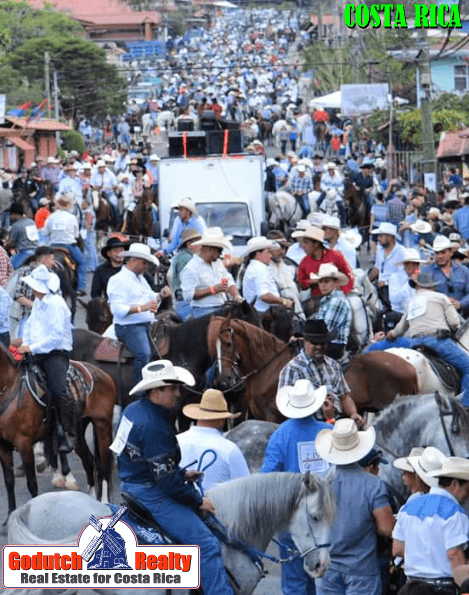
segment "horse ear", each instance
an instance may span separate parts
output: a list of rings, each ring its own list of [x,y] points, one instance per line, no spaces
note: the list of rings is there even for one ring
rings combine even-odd
[[[306,487],[309,491],[314,492],[318,489],[318,482],[316,476],[308,472],[303,475],[303,481]]]
[[[435,391],[434,397],[436,402],[439,409],[443,411],[450,411],[451,407],[449,402],[446,397],[442,396],[438,391]]]

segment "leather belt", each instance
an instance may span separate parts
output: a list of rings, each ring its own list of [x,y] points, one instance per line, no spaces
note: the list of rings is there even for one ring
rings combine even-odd
[[[417,577],[407,576],[407,579],[410,580],[422,581],[431,584],[435,586],[451,586],[455,585],[454,579],[450,577],[429,578],[423,577]]]

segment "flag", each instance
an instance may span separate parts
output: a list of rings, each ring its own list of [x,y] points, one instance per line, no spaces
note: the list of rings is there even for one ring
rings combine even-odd
[[[40,113],[43,107],[47,104],[48,100],[46,97],[39,105],[34,108],[33,109],[29,115],[28,120],[34,120]]]
[[[7,115],[18,117],[20,117],[25,114],[28,109],[32,106],[33,102],[30,100],[19,106],[18,107],[8,111]]]

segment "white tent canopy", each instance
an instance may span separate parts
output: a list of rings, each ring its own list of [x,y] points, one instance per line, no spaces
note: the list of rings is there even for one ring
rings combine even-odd
[[[309,103],[310,108],[330,108],[341,109],[341,94],[340,90],[330,94],[320,97],[313,98]]]

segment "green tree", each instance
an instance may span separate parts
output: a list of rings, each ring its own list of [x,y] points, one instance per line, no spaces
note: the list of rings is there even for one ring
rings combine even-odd
[[[314,42],[305,51],[303,55],[304,61],[303,71],[313,69],[314,73],[314,86],[316,91],[321,94],[329,93],[340,89],[340,84],[349,84],[354,82],[354,69],[350,59],[350,54],[351,44],[349,43],[339,48],[332,48],[327,46],[322,42]]]
[[[466,127],[469,123],[469,114],[465,111],[453,109],[433,109],[432,119],[436,134],[434,139],[438,140],[438,133],[445,131],[454,131]],[[420,109],[414,109],[397,115],[396,119],[402,129],[401,136],[402,140],[409,140],[419,148],[422,142],[421,123],[421,114]]]
[[[87,117],[95,116],[103,117],[109,114],[123,113],[126,99],[126,82],[120,75],[116,67],[107,63],[104,51],[95,44],[77,37],[49,35],[38,39],[30,39],[8,56],[9,65],[31,83],[44,83],[44,53],[49,52],[51,60],[51,68],[58,70],[59,87],[61,95],[66,96],[71,113],[75,118],[80,112]]]
[[[70,130],[61,133],[62,145],[62,149],[69,152],[74,150],[78,152],[80,155],[84,153],[85,149],[85,142],[83,137],[78,131],[74,130]]]

